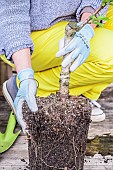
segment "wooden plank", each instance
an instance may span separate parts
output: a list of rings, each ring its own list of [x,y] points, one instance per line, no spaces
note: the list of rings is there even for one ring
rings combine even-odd
[[[2,89],[2,85],[0,85],[0,97],[3,96]]]
[[[85,159],[84,170],[113,170],[113,157],[112,156],[108,156],[104,157],[103,156],[99,154],[95,154],[94,157],[88,156],[85,157]]]
[[[28,169],[28,158],[27,143],[26,136],[19,136],[14,145],[7,151],[1,154],[0,155],[0,170],[4,168],[5,169],[7,170],[12,169],[16,170],[17,169],[24,169],[22,170]]]
[[[99,100],[98,100],[102,107],[102,109],[105,113],[106,114],[106,118],[105,121],[97,123],[91,123],[89,131],[88,138],[91,139],[95,138],[95,136],[101,136],[105,134],[109,134],[109,135],[113,136],[113,86],[111,86],[105,90],[104,91],[101,96]]]
[[[8,104],[3,96],[0,96],[0,131],[4,132],[5,128],[6,127],[9,116],[11,110]]]
[[[12,145],[11,149],[6,152],[2,154],[0,154],[0,170],[4,168],[5,170],[9,169],[8,170],[12,168],[12,169],[16,170],[20,168],[23,170],[27,169],[28,167],[28,156],[27,145],[27,141],[25,136],[20,136],[13,146]],[[86,156],[85,159],[85,166],[84,170],[104,170],[108,169],[109,170],[113,170],[113,157],[111,156],[101,156],[100,154],[96,154],[92,157],[93,156]]]
[[[11,148],[7,151],[1,154],[0,153],[0,158],[1,162],[0,160],[0,165],[2,164],[6,164],[6,161],[8,165],[12,165],[14,160],[17,166],[18,164],[19,166],[20,161],[21,161],[23,162],[20,164],[24,164],[22,163],[26,161],[27,163],[28,161],[28,156],[27,145],[27,141],[26,136],[19,136],[15,143],[16,144],[13,144]],[[25,159],[25,161],[23,161],[21,160],[23,159]],[[6,158],[7,160],[7,161],[5,160]]]

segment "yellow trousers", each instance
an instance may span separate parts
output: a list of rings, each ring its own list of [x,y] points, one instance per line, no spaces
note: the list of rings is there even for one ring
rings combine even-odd
[[[104,28],[96,28],[95,30],[95,34],[94,38],[91,39],[91,50],[90,54],[84,64],[83,64],[72,73],[71,72],[70,85],[70,94],[75,95],[77,96],[82,94],[88,98],[93,100],[98,99],[103,89],[104,90],[112,81],[113,83],[113,30],[113,7],[110,7],[108,11],[108,17],[112,20],[108,20],[106,24],[105,23]],[[60,75],[62,58],[56,58],[56,53],[58,50],[58,43],[60,39],[64,37],[64,33],[65,27],[68,22],[64,21],[56,24],[50,28],[45,30],[38,31],[32,32],[31,37],[34,43],[34,51],[32,57],[32,66],[35,72],[35,79],[37,79],[39,83],[39,86],[37,94],[39,96],[46,96],[59,90],[59,79]],[[13,66],[10,62],[6,60],[5,56],[1,56],[2,59],[9,64]]]

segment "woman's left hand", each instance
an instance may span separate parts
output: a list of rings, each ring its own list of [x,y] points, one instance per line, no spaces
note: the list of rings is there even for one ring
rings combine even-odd
[[[62,64],[62,67],[66,67],[68,64],[72,63],[70,67],[70,71],[72,72],[82,64],[84,63],[88,56],[90,52],[90,40],[94,35],[94,31],[92,27],[88,24],[86,24],[80,31],[76,32],[76,35],[75,33],[74,37],[67,46],[63,47],[60,51],[57,52],[56,57],[60,57],[65,55],[68,54],[70,54],[63,60]]]

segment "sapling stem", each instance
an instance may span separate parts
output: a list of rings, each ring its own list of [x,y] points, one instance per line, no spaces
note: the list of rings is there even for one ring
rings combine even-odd
[[[68,98],[69,94],[69,89],[70,73],[70,66],[71,64],[68,65],[68,66],[64,68],[63,66],[61,71],[60,78],[60,91],[61,99],[65,104],[65,100]],[[76,22],[69,22],[69,25],[68,23],[65,29],[65,33],[64,42],[65,46],[72,40],[77,30],[78,32],[80,29],[80,27],[78,27]],[[68,57],[69,54],[68,54],[64,56],[63,55],[63,59],[67,57]]]

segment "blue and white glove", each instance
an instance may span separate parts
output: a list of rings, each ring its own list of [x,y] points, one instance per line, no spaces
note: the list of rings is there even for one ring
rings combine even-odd
[[[62,67],[66,67],[68,64],[72,63],[70,67],[70,71],[72,72],[82,64],[84,63],[88,56],[90,52],[90,40],[94,35],[94,31],[92,27],[88,24],[86,24],[80,31],[76,32],[76,35],[75,33],[74,37],[67,46],[64,47],[64,40],[59,41],[60,49],[61,50],[56,53],[56,57],[60,57],[65,55],[69,53],[69,55],[64,59],[62,63]]]
[[[35,97],[37,90],[37,84],[34,78],[34,71],[30,68],[25,69],[21,70],[18,74],[18,78],[20,81],[20,87],[17,94],[15,99],[14,102],[15,112],[18,123],[20,124],[24,133],[26,133],[26,124],[23,119],[22,108],[22,106],[25,100],[26,100],[26,101],[28,105],[28,106],[32,112],[34,112],[38,110],[38,108],[36,102]]]

